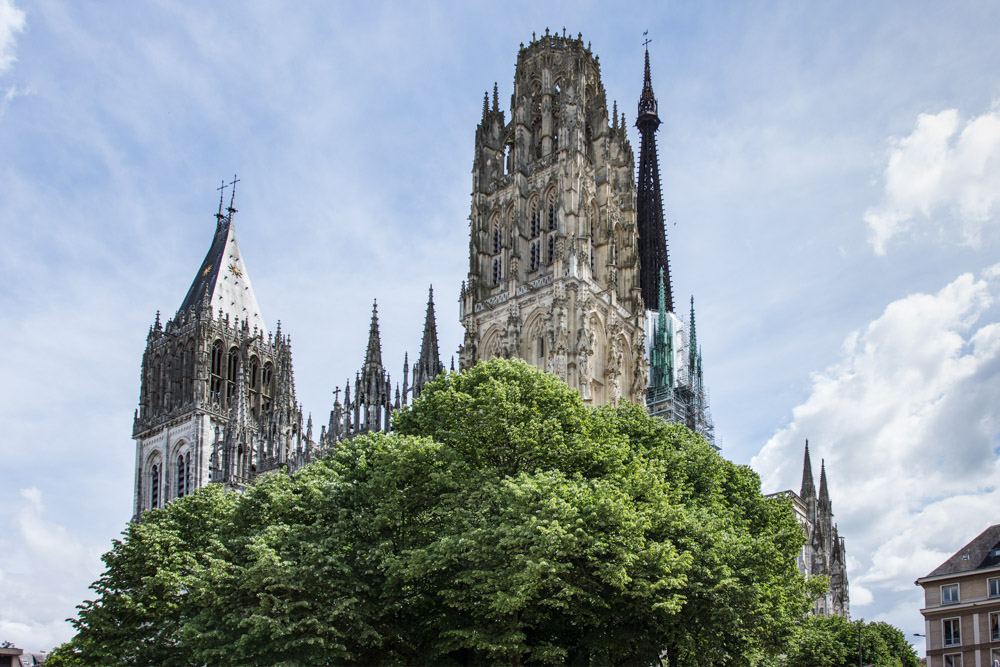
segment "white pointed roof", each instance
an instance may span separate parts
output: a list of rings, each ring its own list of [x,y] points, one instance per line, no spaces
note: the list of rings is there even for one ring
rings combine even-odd
[[[246,320],[251,330],[255,326],[264,333],[267,329],[250,280],[249,274],[235,235],[235,227],[231,216],[220,218],[212,244],[181,306],[181,312],[190,307],[199,309],[206,293],[208,294],[213,318],[219,316],[220,310],[224,319],[228,315],[230,322]]]

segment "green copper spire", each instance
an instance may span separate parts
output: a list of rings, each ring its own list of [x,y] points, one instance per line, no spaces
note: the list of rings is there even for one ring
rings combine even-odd
[[[651,368],[650,389],[656,391],[673,388],[673,333],[666,303],[666,287],[663,267],[659,269],[658,284],[658,307],[657,320],[653,334],[653,340],[650,353],[650,362]]]

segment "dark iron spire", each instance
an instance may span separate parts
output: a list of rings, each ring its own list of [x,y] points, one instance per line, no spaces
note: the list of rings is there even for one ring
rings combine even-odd
[[[648,46],[645,51],[644,83],[638,106],[638,114],[636,125],[640,134],[640,158],[638,172],[636,215],[639,239],[640,271],[640,286],[644,304],[647,310],[657,310],[659,272],[663,269],[666,291],[666,303],[668,311],[673,312],[672,285],[666,240],[655,133],[661,122],[657,113],[657,102],[652,88]]]

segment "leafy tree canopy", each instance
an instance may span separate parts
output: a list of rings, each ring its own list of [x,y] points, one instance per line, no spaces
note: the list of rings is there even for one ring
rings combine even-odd
[[[800,657],[814,640],[796,628],[822,581],[806,582],[794,565],[804,537],[787,501],[762,497],[757,474],[727,461],[687,428],[655,419],[633,404],[591,410],[566,384],[519,361],[496,360],[433,380],[410,409],[397,414],[394,433],[357,436],[293,475],[271,474],[238,495],[211,485],[131,523],[104,559],[106,570],[73,621],[78,635],[52,655],[52,664],[188,665],[193,664],[503,664],[566,663],[711,665],[771,664],[793,644]]]
[[[807,618],[794,633],[785,665],[789,667],[855,667],[860,663],[880,667],[917,667],[920,663],[915,651],[898,628],[883,622],[865,623],[861,621],[852,622],[837,616],[816,616]]]

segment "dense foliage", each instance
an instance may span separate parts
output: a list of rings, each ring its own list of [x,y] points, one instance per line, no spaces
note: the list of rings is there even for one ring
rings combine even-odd
[[[637,405],[590,409],[562,382],[521,362],[493,361],[430,383],[414,406],[398,415],[395,433],[356,437],[293,475],[271,474],[241,494],[225,493],[215,484],[143,516],[104,557],[106,571],[93,586],[97,598],[80,606],[76,637],[53,654],[53,664],[189,665],[194,664],[491,664],[560,663],[639,664],[722,665],[771,664],[797,638],[795,659],[807,661],[811,639],[794,629],[817,591],[798,574],[794,560],[805,538],[785,500],[763,498],[755,472],[728,462],[688,429],[651,418]]]
[[[855,667],[859,664],[883,667],[917,667],[920,663],[914,650],[900,630],[884,622],[865,623],[861,621],[852,622],[842,617],[817,617],[808,617],[794,633],[786,663],[787,667]]]

